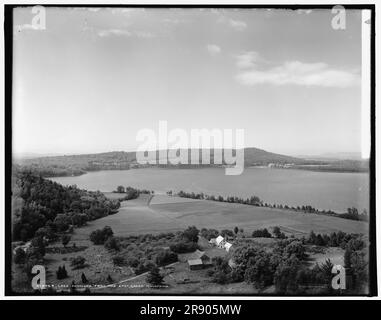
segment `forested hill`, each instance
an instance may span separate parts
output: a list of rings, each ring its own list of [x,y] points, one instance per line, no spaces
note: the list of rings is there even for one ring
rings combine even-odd
[[[74,186],[66,187],[36,175],[26,170],[15,170],[13,178],[12,197],[12,224],[13,228],[12,233],[13,239],[25,241],[32,238],[37,234],[49,237],[56,232],[64,231],[68,229],[70,225],[80,226],[88,221],[103,217],[116,212],[120,205],[119,200],[109,200],[101,192],[91,192],[79,189]]]
[[[107,170],[124,170],[139,166],[136,157],[136,152],[129,152],[117,151],[104,153],[60,156],[45,157],[17,160],[15,164],[27,167],[40,173],[44,176],[50,177],[53,176],[79,175],[88,171]],[[270,163],[283,164],[289,163],[300,164],[320,163],[313,160],[308,160],[277,154],[254,148],[246,148],[244,151],[245,166],[260,165],[269,165]],[[214,152],[210,149],[210,159],[211,165],[214,165]],[[196,151],[188,149],[188,163],[191,163],[191,153]],[[162,152],[157,151],[153,158],[160,159]],[[202,155],[206,150],[200,149],[199,153],[200,164]],[[168,166],[172,166],[169,161]],[[169,152],[169,159],[171,158]]]
[[[81,175],[88,171],[109,170],[125,170],[133,168],[149,166],[138,164],[135,152],[116,151],[104,153],[61,156],[44,157],[18,160],[14,163],[19,166],[26,167],[31,170],[46,177]],[[350,172],[367,171],[369,166],[367,162],[357,161],[325,161],[305,159],[288,156],[269,152],[256,148],[244,148],[244,161],[245,167],[256,166],[267,166],[285,168],[292,168],[309,170]],[[161,167],[179,167],[184,168],[191,167],[196,168],[201,165],[171,165],[170,159],[180,154],[178,149],[177,155],[174,150],[162,150],[150,155],[150,159],[156,159],[157,161],[164,156],[168,155],[168,164],[160,164]],[[202,163],[202,154],[210,153],[210,166],[221,166],[221,164],[215,164],[214,157],[216,151],[203,149],[188,149],[188,163],[191,163],[191,156],[192,152],[199,151],[199,163]],[[232,154],[235,155],[235,149]]]

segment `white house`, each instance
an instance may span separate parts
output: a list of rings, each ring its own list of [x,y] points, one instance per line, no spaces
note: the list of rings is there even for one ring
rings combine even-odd
[[[220,248],[224,248],[225,242],[224,236],[223,238],[220,234],[216,239],[216,245]]]
[[[229,251],[232,246],[232,244],[228,242],[225,242],[224,247],[226,251]]]

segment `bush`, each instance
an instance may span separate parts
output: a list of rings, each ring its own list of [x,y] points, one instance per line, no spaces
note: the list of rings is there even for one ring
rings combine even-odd
[[[85,265],[86,259],[82,256],[78,256],[76,257],[71,259],[71,265],[73,268],[74,269],[80,269],[85,267]]]
[[[26,255],[25,251],[21,248],[17,248],[14,255],[14,263],[19,264],[24,264],[26,260]]]
[[[155,263],[160,266],[161,266],[176,262],[178,259],[178,258],[177,254],[169,250],[162,250],[156,255],[155,259]]]
[[[264,229],[260,229],[253,231],[252,236],[252,237],[256,238],[258,237],[271,238],[272,236],[269,231],[265,228]]]
[[[115,255],[114,257],[113,255],[112,261],[113,259],[113,264],[117,266],[123,266],[127,263],[126,262],[123,256],[119,255]]]
[[[230,237],[234,237],[234,232],[231,230],[225,229],[221,231],[221,236],[225,237],[228,236]]]
[[[31,246],[28,250],[28,255],[30,256],[34,256],[39,259],[43,257],[45,254],[45,243],[42,237],[36,237],[31,240]]]
[[[93,243],[97,245],[104,244],[109,237],[113,236],[113,232],[112,230],[109,226],[106,226],[102,229],[98,229],[90,233],[90,239]]]
[[[70,242],[71,238],[71,236],[66,234],[64,234],[61,239],[63,246],[66,247],[66,245]]]
[[[219,231],[215,229],[209,229],[203,228],[200,233],[202,237],[206,238],[209,242],[210,239],[218,237],[219,233]]]
[[[111,236],[106,240],[106,241],[104,245],[106,249],[111,250],[119,251],[120,250],[120,246],[118,241],[115,237]]]
[[[198,247],[197,243],[193,242],[180,241],[180,242],[170,245],[170,250],[176,253],[187,253],[195,251]]]

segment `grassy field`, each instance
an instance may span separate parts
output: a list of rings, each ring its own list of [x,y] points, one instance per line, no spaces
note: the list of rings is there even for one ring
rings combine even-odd
[[[232,229],[236,226],[243,229],[248,236],[253,230],[266,227],[280,226],[284,233],[299,236],[306,235],[312,230],[318,233],[328,233],[340,230],[349,233],[367,233],[367,223],[322,215],[298,213],[292,211],[259,207],[244,205],[203,200],[195,200],[161,195],[155,196],[147,206],[149,195],[144,195],[139,198],[123,202],[118,213],[90,222],[86,227],[76,230],[78,238],[88,239],[89,232],[107,225],[111,227],[117,236],[135,235],[145,233],[157,233],[181,230],[193,224],[199,228]]]
[[[262,294],[266,292],[260,292],[251,285],[244,282],[224,285],[217,284],[212,282],[207,269],[190,271],[187,262],[187,254],[179,255],[179,261],[161,269],[164,274],[165,287],[159,289],[148,286],[145,273],[138,275],[128,266],[118,267],[113,264],[112,259],[113,254],[101,245],[93,245],[89,239],[90,232],[108,225],[112,228],[116,236],[138,235],[148,233],[157,233],[181,230],[190,225],[194,225],[199,228],[232,229],[236,226],[245,230],[245,240],[264,246],[272,246],[276,240],[265,238],[251,238],[250,234],[256,229],[266,227],[280,226],[283,232],[296,236],[307,235],[312,230],[318,233],[327,233],[340,230],[349,233],[365,233],[367,223],[320,215],[296,213],[291,211],[201,200],[194,200],[163,196],[155,196],[148,206],[149,195],[143,195],[137,199],[124,201],[118,213],[90,222],[84,227],[75,229],[68,247],[75,246],[84,250],[71,253],[58,253],[50,252],[45,255],[45,261],[47,269],[47,283],[66,290],[73,280],[77,284],[81,284],[81,274],[84,273],[91,284],[106,286],[110,284],[108,276],[112,277],[112,286],[97,288],[92,287],[91,291],[95,293],[154,294],[177,294],[181,293],[196,294]],[[328,257],[333,263],[343,264],[344,251],[339,248],[325,248],[323,252],[310,252],[309,257],[309,263],[311,267],[317,262],[322,264]],[[227,251],[212,246],[205,239],[199,238],[199,245],[210,257],[225,256]],[[71,267],[70,259],[80,255],[87,259],[85,268],[76,270]],[[69,273],[69,278],[62,280],[57,280],[55,272],[63,264]],[[23,280],[21,267],[14,266],[15,279]],[[54,243],[53,247],[62,248],[62,243]],[[22,291],[22,286],[14,282],[15,287]],[[271,287],[266,289],[269,294],[275,289]],[[110,197],[116,197],[110,193]]]

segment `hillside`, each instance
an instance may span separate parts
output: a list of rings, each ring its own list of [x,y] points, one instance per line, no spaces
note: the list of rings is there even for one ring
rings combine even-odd
[[[26,166],[41,173],[43,176],[53,176],[80,175],[87,171],[108,170],[124,170],[142,166],[137,163],[135,152],[129,152],[117,151],[113,152],[91,154],[44,157],[15,160],[17,165]],[[312,160],[308,160],[272,153],[256,148],[245,148],[245,166],[277,164],[281,165],[286,164],[302,164],[321,163]],[[214,153],[212,149],[210,152],[210,159],[211,165],[214,165]],[[190,164],[191,156],[191,152],[196,150],[188,150],[188,161]],[[200,150],[199,157],[201,163],[202,154],[206,150]],[[181,165],[181,167],[191,167],[196,165]],[[159,151],[156,151],[157,159],[159,159]]]
[[[179,168],[194,168],[201,165],[188,164],[172,165],[169,159],[168,164],[144,165],[138,163],[136,157],[136,152],[115,151],[104,153],[45,157],[22,159],[15,159],[15,165],[25,167],[46,177],[71,176],[81,175],[88,171],[111,170],[127,170],[133,168],[138,168],[152,166],[170,167]],[[244,157],[244,161],[245,167],[256,166],[270,166],[276,168],[290,168],[308,170],[344,172],[367,172],[369,165],[368,161],[322,161],[298,158],[270,152],[256,148],[245,148]],[[202,163],[202,154],[206,152],[210,152],[210,163],[206,166],[220,166],[221,164],[214,164],[214,150],[198,149],[188,149],[188,163],[191,163],[191,153],[199,150],[199,163]],[[156,159],[160,159],[159,155],[163,152],[156,151]],[[174,156],[173,150],[171,151],[172,157]],[[235,154],[235,149],[232,153]]]

